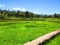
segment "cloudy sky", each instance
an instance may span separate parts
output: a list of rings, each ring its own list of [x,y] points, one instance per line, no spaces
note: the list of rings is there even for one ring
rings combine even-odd
[[[43,14],[49,14],[60,13],[60,0],[0,0],[0,9],[6,9],[7,11],[7,9],[11,10],[15,10],[26,11],[27,10],[34,13]]]

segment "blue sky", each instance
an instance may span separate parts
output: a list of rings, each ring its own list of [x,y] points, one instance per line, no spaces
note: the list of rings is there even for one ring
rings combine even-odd
[[[26,11],[27,10],[34,13],[41,14],[49,14],[60,13],[60,0],[0,0],[0,9],[4,9],[8,10],[6,9],[13,10],[19,10]]]

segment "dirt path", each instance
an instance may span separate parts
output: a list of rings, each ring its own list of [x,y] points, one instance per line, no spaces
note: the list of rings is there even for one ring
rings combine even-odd
[[[52,38],[58,34],[60,34],[60,30],[55,30],[57,31],[54,31],[45,35],[38,38],[30,42],[28,42],[22,45],[38,45],[43,43],[47,40],[48,40]]]

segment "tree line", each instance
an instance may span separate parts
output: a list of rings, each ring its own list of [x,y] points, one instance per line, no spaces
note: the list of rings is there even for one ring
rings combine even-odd
[[[3,10],[0,9],[0,19],[5,19],[13,17],[11,18],[15,17],[16,18],[60,18],[60,14],[56,14],[56,13],[52,15],[48,15],[36,14],[33,13],[28,11],[22,12],[24,11],[18,11],[20,10],[16,11]]]

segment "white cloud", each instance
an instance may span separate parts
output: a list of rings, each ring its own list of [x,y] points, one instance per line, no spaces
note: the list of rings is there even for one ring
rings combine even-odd
[[[18,11],[16,10],[25,11],[27,10],[24,8],[17,7],[13,7],[12,9]]]
[[[4,4],[0,4],[0,7],[4,7],[5,5]]]
[[[27,9],[23,8],[22,7],[22,11],[27,11]]]
[[[14,7],[13,6],[13,10],[21,10],[21,8],[20,8],[16,7],[18,8]]]

